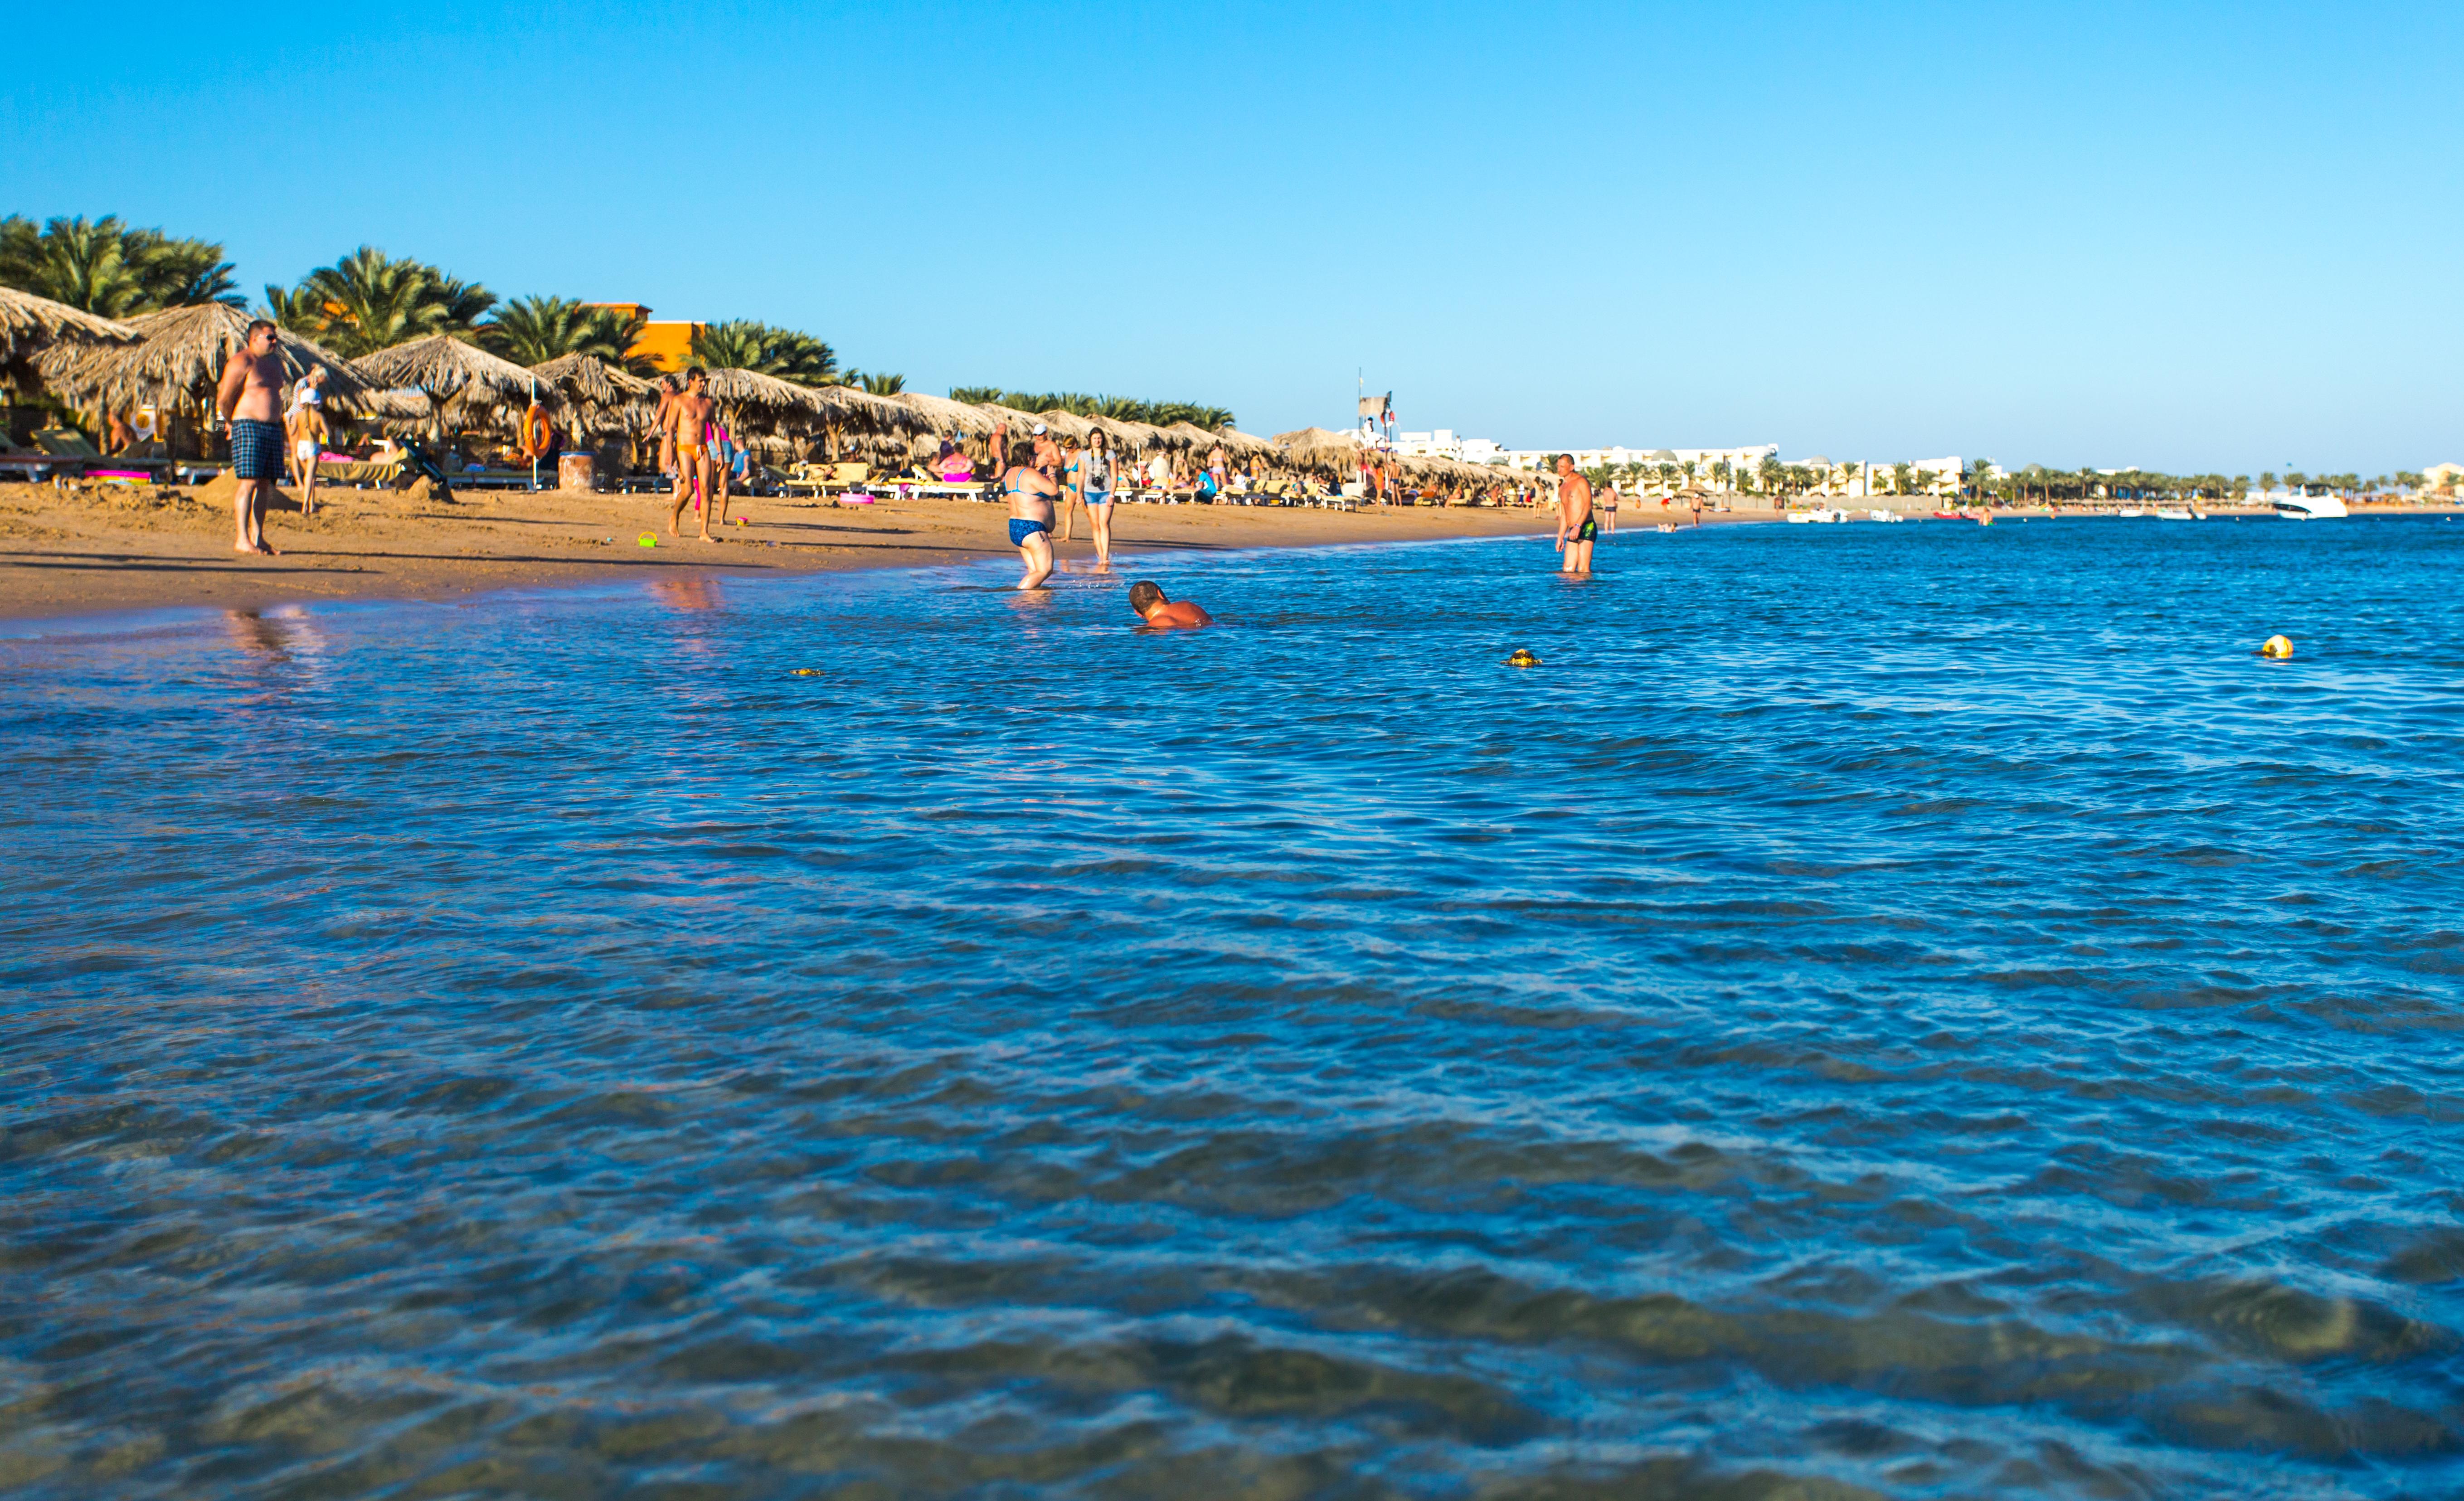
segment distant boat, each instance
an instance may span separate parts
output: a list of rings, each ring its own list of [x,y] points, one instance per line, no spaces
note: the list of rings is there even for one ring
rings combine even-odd
[[[1873,509],[1868,512],[1868,518],[1871,521],[1895,523],[1903,521],[1904,518],[1898,512],[1884,509]]]
[[[2122,519],[2141,519],[2146,514],[2142,508],[2120,508],[2113,514]]]
[[[1968,516],[1963,512],[1955,510],[1939,510],[1931,514],[1936,519],[1959,520],[1969,519]]]
[[[2313,497],[2278,492],[2269,497],[2276,514],[2282,519],[2297,519],[2347,518],[2350,514],[2343,500],[2335,496]]]
[[[2174,508],[2159,508],[2156,512],[2156,518],[2161,520],[2185,521],[2196,520],[2203,519],[2194,511],[2189,509]]]
[[[1787,519],[1790,523],[1831,523],[1845,522],[1849,518],[1844,510],[1826,508],[1817,508],[1810,511],[1792,511]]]

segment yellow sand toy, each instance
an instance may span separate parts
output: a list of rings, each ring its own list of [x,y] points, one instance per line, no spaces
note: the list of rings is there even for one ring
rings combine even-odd
[[[645,532],[638,539],[639,545],[648,548],[656,547],[656,538],[654,533]]]

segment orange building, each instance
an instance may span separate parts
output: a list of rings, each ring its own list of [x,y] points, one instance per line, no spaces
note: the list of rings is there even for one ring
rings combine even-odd
[[[649,321],[650,308],[646,304],[627,302],[609,302],[585,305],[609,309],[625,319],[643,319],[642,330],[627,354],[628,358],[645,358],[657,369],[668,372],[681,371],[692,363],[692,342],[707,325],[686,321]]]

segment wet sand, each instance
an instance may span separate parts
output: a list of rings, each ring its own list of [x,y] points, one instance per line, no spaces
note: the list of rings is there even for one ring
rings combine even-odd
[[[453,599],[489,591],[694,575],[739,577],[1016,559],[1005,536],[1005,507],[971,501],[916,498],[850,506],[798,497],[738,499],[723,543],[667,536],[668,502],[662,497],[474,491],[437,500],[412,492],[325,490],[313,519],[284,491],[268,522],[279,558],[248,557],[232,552],[229,479],[210,486],[163,492],[99,483],[68,487],[0,483],[0,620],[192,607],[252,608],[321,600]],[[1157,552],[1331,545],[1550,534],[1554,519],[1547,509],[1404,508],[1346,513],[1308,508],[1124,504],[1115,521],[1116,561]],[[1630,532],[1650,532],[1664,513],[1629,499],[1619,519]],[[1092,560],[1084,517],[1055,553],[1067,563]],[[1771,511],[1706,515],[1706,524],[1778,520]]]
[[[322,490],[316,517],[304,517],[287,490],[269,516],[268,535],[282,556],[261,559],[233,553],[229,482],[165,494],[99,483],[69,490],[28,484],[0,485],[0,618],[30,618],[188,607],[253,608],[306,601],[385,599],[448,600],[488,591],[700,574],[737,577],[1017,559],[1005,537],[1006,508],[974,501],[916,498],[849,506],[800,497],[737,500],[722,542],[701,542],[690,512],[683,541],[667,536],[668,501],[660,497],[474,491],[439,501],[388,491]],[[1118,508],[1115,563],[1155,551],[1331,545],[1551,533],[1554,523],[1548,510],[1414,508],[1340,512],[1303,508],[1130,504]],[[1056,554],[1066,562],[1093,559],[1083,516]]]

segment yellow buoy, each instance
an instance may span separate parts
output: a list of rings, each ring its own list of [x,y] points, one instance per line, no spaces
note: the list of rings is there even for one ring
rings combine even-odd
[[[821,670],[809,668],[792,669],[792,675],[818,675]]]
[[[1507,665],[1521,667],[1529,667],[1542,665],[1542,660],[1527,649],[1518,649],[1507,660]]]
[[[2273,659],[2288,659],[2294,655],[2293,642],[2285,635],[2276,634],[2267,639],[2260,649],[2260,655]]]

